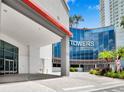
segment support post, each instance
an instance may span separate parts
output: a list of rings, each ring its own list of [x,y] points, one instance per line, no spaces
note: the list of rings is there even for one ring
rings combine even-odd
[[[95,68],[97,68],[97,64],[95,64]]]
[[[69,54],[69,38],[70,37],[66,36],[62,38],[61,43],[61,76],[69,76],[70,69],[70,65]]]
[[[30,80],[30,45],[27,45],[28,53],[28,68],[27,66],[28,74],[28,80]]]

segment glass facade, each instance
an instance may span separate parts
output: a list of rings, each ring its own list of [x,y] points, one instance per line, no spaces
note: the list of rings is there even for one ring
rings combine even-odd
[[[0,74],[5,73],[3,74],[17,73],[18,73],[18,48],[4,41],[0,40]]]
[[[114,50],[116,48],[115,44],[116,46],[115,38],[115,34],[113,25],[108,27],[93,29],[80,29],[70,28],[70,30],[73,34],[73,35],[70,39],[70,59],[73,60],[94,60],[98,59],[98,56],[99,52],[106,50]],[[56,58],[60,58],[61,56],[61,44],[60,42],[53,45],[53,57]]]

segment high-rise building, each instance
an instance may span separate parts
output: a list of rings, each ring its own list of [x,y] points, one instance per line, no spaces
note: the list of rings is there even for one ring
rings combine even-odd
[[[115,25],[115,26],[117,29],[121,27],[120,26],[122,16],[124,16],[124,0],[108,0],[110,5],[110,25]]]
[[[102,27],[109,26],[110,24],[110,13],[109,0],[100,0],[100,22]]]
[[[99,54],[100,52],[105,50],[107,51],[114,50],[116,48],[115,43],[115,34],[114,27],[112,26],[107,26],[109,27],[105,27],[92,29],[82,28],[84,29],[74,28],[70,28],[70,31],[73,33],[73,37],[70,37],[69,44],[70,42],[69,48],[70,46],[70,67],[74,67],[79,71],[89,71],[91,69],[98,67],[102,67],[102,68],[107,66],[107,65],[111,64],[111,62],[107,62],[104,60],[99,59]],[[60,70],[61,62],[61,44],[60,42],[53,45],[53,71],[58,71]]]
[[[124,30],[120,25],[122,17],[123,15],[124,17],[124,0],[100,0],[100,11],[101,25],[102,27],[112,25],[114,25],[116,30],[116,45],[117,47],[121,47],[124,46],[124,36],[123,38],[124,34]]]

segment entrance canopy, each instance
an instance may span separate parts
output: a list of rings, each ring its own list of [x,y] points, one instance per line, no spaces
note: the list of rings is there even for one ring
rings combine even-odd
[[[22,62],[28,61],[27,68],[29,69],[26,69],[28,73],[34,73],[38,71],[39,71],[40,63],[39,54],[38,56],[39,50],[40,49],[37,47],[42,47],[48,45],[58,42],[61,40],[61,45],[62,45],[61,49],[62,53],[61,55],[62,62],[61,67],[62,65],[61,71],[61,75],[64,76],[68,76],[69,74],[69,51],[69,38],[72,34],[71,32],[60,23],[57,21],[40,7],[34,3],[34,0],[0,0],[2,1],[1,8],[2,8],[1,15],[1,24],[2,28],[1,30],[4,38],[4,35],[9,37],[26,45],[26,53],[23,52],[25,51],[22,47],[20,48],[23,55],[26,55],[27,59],[27,61],[25,58],[21,58],[26,60],[25,61],[19,60]],[[20,70],[20,71],[24,72],[26,71],[23,71],[25,67],[24,67],[25,65],[24,64]],[[9,38],[10,42],[12,41]],[[46,51],[49,52],[51,51]],[[36,63],[37,61],[37,65]]]
[[[30,19],[18,12],[4,4],[2,4],[2,19],[1,17],[2,25],[2,31],[3,31],[2,33],[7,35],[15,39],[16,39],[16,40],[28,45],[35,45],[39,44],[39,46],[42,46],[50,44],[57,42],[61,39],[61,37],[50,31],[46,28],[37,23]]]
[[[60,41],[60,39],[66,35],[71,36],[72,34],[71,32],[66,29],[63,25],[58,22],[46,12],[33,2],[33,0],[2,0],[2,31],[4,31],[3,33],[7,34],[15,39],[16,39],[22,42],[22,43],[29,44],[40,44],[40,46],[45,45],[51,44],[56,42]],[[31,35],[28,35],[29,34]]]

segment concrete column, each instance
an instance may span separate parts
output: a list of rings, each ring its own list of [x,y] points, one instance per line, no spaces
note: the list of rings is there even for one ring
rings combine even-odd
[[[79,64],[79,68],[81,68],[81,64]]]
[[[28,54],[28,62],[27,60],[28,63],[27,68],[28,72],[27,70],[28,74],[28,78],[30,81],[30,45],[27,45],[28,52],[27,50]]]
[[[70,69],[70,65],[69,54],[69,38],[70,37],[66,36],[62,38],[61,43],[61,76],[69,76]]]
[[[95,68],[97,68],[97,64],[95,64]]]
[[[28,64],[27,71],[28,69],[28,74],[30,74],[30,45],[27,45],[28,53]]]

